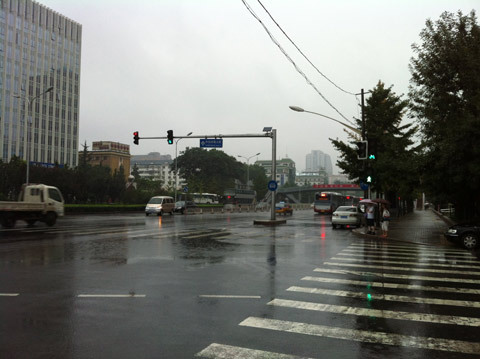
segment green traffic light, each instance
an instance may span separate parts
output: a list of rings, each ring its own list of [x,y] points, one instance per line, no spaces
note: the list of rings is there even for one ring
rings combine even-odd
[[[375,155],[374,154],[370,154],[369,157],[370,161],[371,160],[375,159]]]

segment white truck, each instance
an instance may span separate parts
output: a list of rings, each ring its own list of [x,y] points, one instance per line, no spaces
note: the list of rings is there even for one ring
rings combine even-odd
[[[24,184],[21,191],[18,201],[0,201],[0,224],[5,228],[13,228],[17,220],[25,220],[29,225],[33,225],[37,221],[45,222],[49,226],[53,226],[56,222],[57,217],[64,216],[64,200],[62,195],[58,188],[41,184]]]

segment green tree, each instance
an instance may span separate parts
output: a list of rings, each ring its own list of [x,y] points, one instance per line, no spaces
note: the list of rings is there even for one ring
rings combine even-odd
[[[187,148],[185,152],[178,158],[178,163],[179,175],[183,177],[187,181],[190,192],[199,192],[223,194],[224,189],[234,187],[234,180],[240,178],[244,178],[244,166],[233,157],[226,154],[222,151],[213,149],[209,150],[201,148]]]
[[[392,87],[387,87],[380,81],[368,96],[364,109],[366,121],[365,129],[366,137],[368,141],[369,155],[373,154],[376,158],[362,161],[357,159],[356,146],[355,144],[359,139],[352,135],[350,145],[338,140],[331,140],[332,144],[340,153],[340,160],[336,163],[350,179],[359,182],[367,182],[367,175],[372,177],[371,188],[378,193],[385,193],[388,199],[393,202],[396,196],[412,200],[417,196],[415,192],[419,178],[416,168],[417,162],[416,149],[412,138],[417,130],[412,124],[403,124],[402,120],[408,105],[407,101],[403,100],[392,91]],[[357,127],[360,131],[362,127],[361,120],[357,120]]]
[[[460,11],[456,14],[444,12],[438,21],[427,20],[425,29],[420,33],[421,43],[412,46],[416,56],[411,59],[410,70],[412,75],[410,93],[412,104],[412,113],[421,121],[423,153],[422,160],[422,183],[427,193],[438,201],[455,203],[457,217],[466,218],[480,215],[480,147],[477,142],[480,137],[480,30],[474,10],[466,17]]]

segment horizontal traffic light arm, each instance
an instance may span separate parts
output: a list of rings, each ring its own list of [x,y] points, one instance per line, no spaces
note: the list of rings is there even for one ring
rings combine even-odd
[[[202,135],[180,136],[173,136],[174,139],[189,138],[210,139],[215,138],[252,138],[265,137],[270,138],[273,136],[272,133],[268,132],[269,133],[255,134],[238,134],[222,135],[224,134],[217,135]],[[159,137],[140,137],[138,138],[144,140],[147,139],[168,139],[168,137],[166,136],[163,136]]]

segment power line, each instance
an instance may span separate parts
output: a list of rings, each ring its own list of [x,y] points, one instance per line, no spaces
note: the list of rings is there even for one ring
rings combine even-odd
[[[245,0],[242,0],[244,5],[256,20],[260,23],[271,39],[274,43],[284,55],[292,64],[296,70],[317,93],[321,96],[324,101],[340,115],[344,119],[351,124],[354,124],[348,119],[332,104],[329,101],[311,81],[307,76],[298,66],[294,61],[282,47],[259,17],[255,13]]]
[[[331,80],[316,67],[310,60],[295,43],[277,22],[263,4],[260,0],[257,0],[258,2],[269,16],[271,19],[280,30],[285,36],[299,52],[316,71],[328,81],[333,85],[343,92],[351,95],[355,95],[356,94],[343,89]]]

